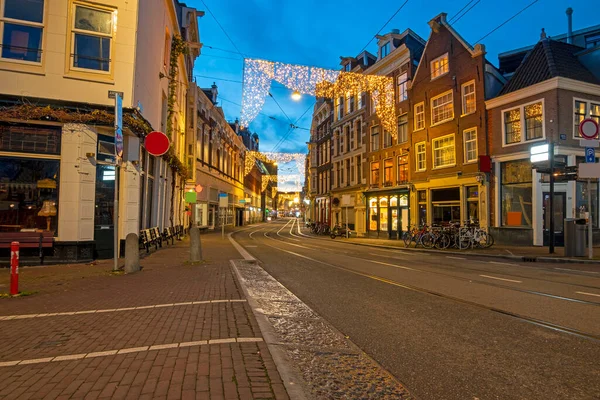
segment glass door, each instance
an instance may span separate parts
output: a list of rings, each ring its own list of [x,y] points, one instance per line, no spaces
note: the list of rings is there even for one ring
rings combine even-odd
[[[554,200],[553,204],[554,214],[554,228],[555,236],[554,244],[557,246],[564,246],[564,223],[566,207],[566,193],[562,192],[559,192],[554,194]],[[549,245],[550,225],[550,192],[543,192],[543,246]]]

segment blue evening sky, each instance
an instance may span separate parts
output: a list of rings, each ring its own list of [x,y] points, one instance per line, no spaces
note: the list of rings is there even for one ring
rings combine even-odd
[[[232,121],[239,117],[242,92],[242,58],[206,8],[205,3],[242,53],[249,57],[335,69],[339,69],[339,56],[356,56],[405,0],[375,2],[351,0],[185,0],[188,5],[205,11],[206,15],[199,19],[201,43],[205,44],[193,70],[200,87],[209,87],[214,81],[218,85],[220,102],[227,119]],[[589,0],[540,0],[531,7],[482,41],[486,47],[488,60],[497,66],[497,53],[533,44],[539,40],[541,28],[550,36],[567,32],[566,7],[573,7],[573,30],[579,30],[599,23],[598,10],[592,11]],[[471,45],[533,0],[473,0],[470,6],[477,4],[453,26]],[[427,41],[429,33],[428,21],[439,13],[446,12],[450,20],[469,0],[409,0],[404,7],[380,33],[386,33],[395,28],[401,31],[410,28]],[[296,125],[304,129],[294,129],[276,149],[282,152],[306,152],[314,98],[305,95],[299,103],[290,99],[290,91],[275,83],[270,91],[293,122],[300,118]],[[289,131],[289,121],[272,99],[268,98],[262,111],[265,115],[259,115],[249,127],[260,136],[260,151],[271,151]],[[366,49],[376,55],[376,41],[372,40]]]

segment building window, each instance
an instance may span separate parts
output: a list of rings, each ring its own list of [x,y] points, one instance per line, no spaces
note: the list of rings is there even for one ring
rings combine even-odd
[[[419,226],[423,226],[428,223],[427,222],[427,191],[425,190],[420,190],[417,192],[418,210],[418,220]]]
[[[408,156],[400,156],[399,155],[398,160],[397,182],[399,184],[408,182]]]
[[[464,150],[465,158],[464,162],[469,163],[476,162],[478,158],[477,137],[477,128],[473,128],[464,131]]]
[[[365,92],[361,92],[359,95],[358,100],[358,108],[361,109],[366,105],[366,94]]]
[[[466,188],[467,208],[467,212],[469,221],[474,222],[479,221],[479,214],[478,216],[479,205],[478,186],[470,186]]]
[[[61,132],[60,128],[46,128],[38,126],[4,125],[0,125],[0,151],[10,151],[24,153],[49,154],[60,155],[60,146]]]
[[[398,118],[398,139],[397,137],[398,144],[407,142],[408,140],[408,117],[406,113]]]
[[[394,163],[392,158],[391,158],[384,160],[384,186],[392,186],[393,184],[393,165]]]
[[[397,81],[398,97],[398,101],[401,102],[407,99],[408,98],[407,85],[407,73],[404,73],[396,77]]]
[[[386,130],[384,130],[383,141],[384,139],[383,148],[387,148],[392,146],[393,144],[393,139],[391,133]]]
[[[361,182],[362,173],[361,172],[362,165],[361,164],[361,156],[357,156],[356,161],[356,165],[357,175],[356,173],[357,179],[357,183],[360,184]]]
[[[350,163],[350,159],[346,159],[345,164],[346,169],[345,178],[346,184],[349,185],[350,183],[350,170],[351,172]]]
[[[431,125],[436,125],[454,119],[453,94],[451,90],[442,94],[431,99]]]
[[[347,111],[346,109],[347,114],[352,113],[354,110],[354,98],[350,91],[346,95],[346,103]]]
[[[346,72],[350,72],[352,68],[351,65],[351,63],[348,63],[344,65],[344,71]]]
[[[454,187],[452,188],[448,188],[431,190],[432,219],[432,223],[437,224],[448,222],[460,222],[461,218],[460,187]]]
[[[424,106],[424,102],[422,102],[415,105],[414,108],[415,121],[414,124],[414,130],[420,130],[425,128],[425,117]]]
[[[165,39],[163,55],[163,68],[167,71],[168,71],[170,64],[171,41],[168,31],[166,31],[165,34]]]
[[[532,223],[532,172],[530,160],[519,160],[517,161],[505,162],[501,164],[501,204],[502,226],[524,226],[531,227]]]
[[[379,184],[380,166],[379,162],[372,162],[371,165],[371,186],[378,186]]]
[[[343,97],[338,97],[336,101],[336,112],[337,118],[338,120],[342,119],[343,115]]]
[[[502,111],[503,117],[503,129],[504,145],[516,144],[531,141],[541,140],[545,137],[543,117],[543,100],[523,105],[516,108]],[[525,135],[523,135],[523,129],[525,129]]]
[[[588,48],[593,48],[597,46],[600,46],[600,34],[592,34],[594,35],[586,36],[585,39],[585,47]]]
[[[382,59],[387,56],[390,52],[390,43],[389,41],[387,42],[381,46],[380,51],[380,55],[381,53],[380,59]]]
[[[371,151],[378,151],[380,147],[379,129],[379,125],[371,128]]]
[[[589,117],[593,119],[600,125],[600,103],[590,102],[585,100],[579,99],[574,99],[574,132],[573,136],[576,138],[581,138],[579,131],[580,122]]]
[[[110,64],[111,46],[114,28],[113,23],[113,13],[107,10],[88,7],[76,4],[74,12],[71,49],[72,53],[72,67],[107,72],[110,70]]]
[[[1,57],[7,59],[11,59],[37,63],[41,63],[43,30],[44,0],[5,0],[3,13],[0,18],[1,46]]]
[[[422,171],[426,170],[426,144],[425,142],[421,142],[416,144],[415,143],[416,163],[416,170],[418,171]]]
[[[447,53],[431,61],[431,78],[432,80],[444,75],[449,72],[449,68],[448,53]]]
[[[432,141],[433,163],[433,168],[439,168],[453,166],[455,165],[455,151],[454,134],[435,139]]]
[[[474,113],[476,110],[476,102],[475,85],[475,81],[470,81],[469,83],[463,84],[461,88],[462,92],[462,114],[466,115]]]

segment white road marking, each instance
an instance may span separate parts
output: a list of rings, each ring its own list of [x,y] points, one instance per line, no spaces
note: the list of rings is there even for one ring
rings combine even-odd
[[[576,293],[586,295],[598,297],[600,297],[600,294],[597,294],[585,292],[576,291]]]
[[[446,256],[446,258],[453,259],[461,260],[465,260],[465,258],[461,257],[450,256]]]
[[[227,299],[225,300],[213,300],[199,301],[175,303],[163,304],[135,307],[131,307],[112,309],[108,309],[90,310],[74,312],[62,312],[43,314],[34,314],[16,315],[0,316],[0,321],[23,319],[39,318],[55,316],[64,316],[88,314],[99,313],[117,312],[157,308],[172,307],[188,305],[192,305],[227,302],[244,302],[248,300],[244,299]]]
[[[398,265],[382,262],[370,260],[364,260],[373,263],[389,266],[395,267],[396,268],[409,270],[416,271],[418,270],[412,268]]]
[[[572,269],[562,268],[555,267],[554,269],[559,270],[574,272],[586,273],[591,274],[599,274],[599,272],[591,271],[584,271]]]
[[[216,344],[244,343],[257,342],[261,342],[264,340],[259,337],[242,337],[238,338],[228,338],[176,343],[162,344],[150,346],[146,346],[131,348],[118,349],[96,352],[77,354],[62,355],[60,356],[43,358],[0,362],[0,367],[8,367],[12,366],[54,362],[79,360],[85,358],[105,357],[120,354],[125,354],[137,352],[143,352],[176,348]]]
[[[245,260],[250,261],[256,260],[252,255],[240,245],[232,238],[232,234],[235,232],[232,232],[228,234],[228,238],[229,240],[238,252]]]
[[[486,275],[479,275],[479,276],[487,278],[499,280],[511,282],[518,283],[522,283],[522,281],[508,279],[497,277]]]
[[[244,247],[249,248],[256,248],[259,246],[253,245],[247,245]]]
[[[500,262],[492,261],[488,261],[489,263],[494,264],[502,265],[517,266],[517,264],[512,263]]]

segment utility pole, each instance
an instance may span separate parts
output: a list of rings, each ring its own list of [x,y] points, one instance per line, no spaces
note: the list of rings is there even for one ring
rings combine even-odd
[[[554,253],[555,236],[555,232],[554,223],[555,225],[554,217],[555,219],[554,210],[554,184],[555,180],[554,173],[554,143],[550,143],[549,146],[550,170],[550,189],[549,210],[550,214],[549,239],[549,253],[552,254]]]

